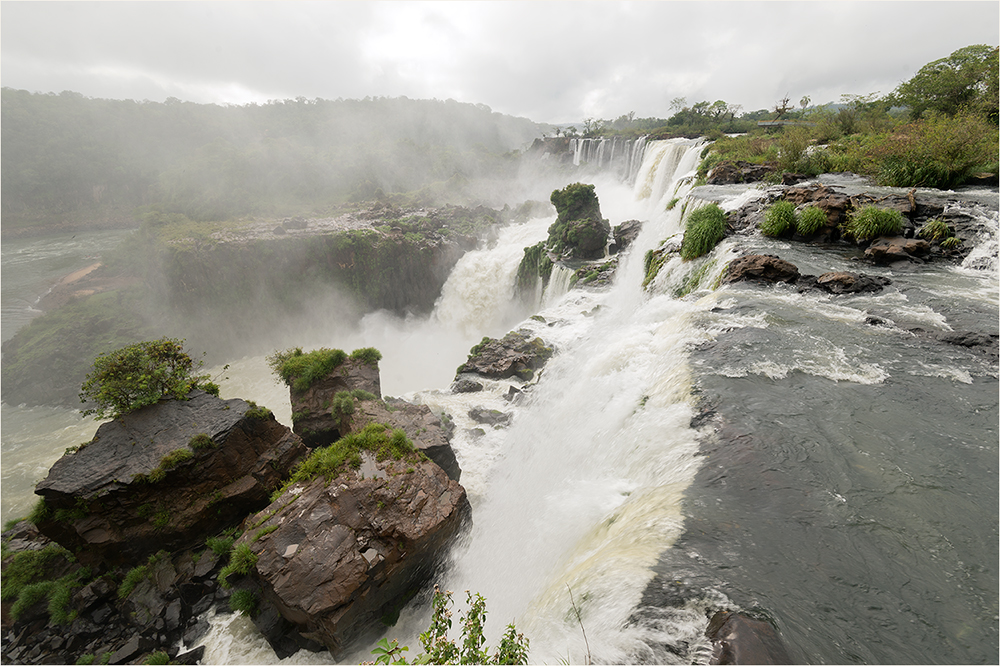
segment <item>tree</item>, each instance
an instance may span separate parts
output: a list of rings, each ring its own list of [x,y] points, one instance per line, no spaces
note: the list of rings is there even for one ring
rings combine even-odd
[[[156,341],[140,342],[97,357],[81,388],[79,396],[82,403],[94,402],[97,406],[83,411],[83,416],[94,414],[97,419],[111,418],[115,419],[145,406],[154,404],[164,397],[183,399],[196,387],[218,395],[219,387],[208,381],[210,376],[192,374],[202,365],[201,361],[195,361],[183,351],[183,340],[163,338]]]
[[[789,97],[786,95],[783,99],[776,103],[774,110],[775,116],[774,120],[780,120],[786,113],[792,109]]]
[[[996,122],[997,118],[998,64],[998,48],[985,45],[972,45],[957,50],[949,56],[924,65],[913,78],[897,87],[889,99],[896,104],[909,107],[911,118],[920,118],[926,111],[935,111],[951,116],[965,109]]]

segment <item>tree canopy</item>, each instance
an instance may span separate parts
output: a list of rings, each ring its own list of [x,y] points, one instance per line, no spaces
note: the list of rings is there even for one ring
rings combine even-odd
[[[922,117],[928,111],[937,112],[952,116],[962,111],[981,116],[997,124],[998,86],[998,48],[985,45],[972,45],[957,50],[947,57],[928,63],[921,68],[914,77],[897,87],[891,97],[896,104],[909,107],[911,116],[915,119]]]

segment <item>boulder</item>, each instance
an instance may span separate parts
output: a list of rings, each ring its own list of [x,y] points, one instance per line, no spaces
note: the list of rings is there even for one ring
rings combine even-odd
[[[874,240],[864,252],[864,257],[878,264],[887,264],[897,261],[907,261],[926,256],[930,253],[931,247],[930,242],[921,239],[897,237],[881,238]]]
[[[511,420],[511,414],[494,409],[490,409],[482,406],[475,406],[468,413],[469,418],[478,423],[489,425],[496,427],[502,427],[508,425]]]
[[[448,432],[440,420],[427,405],[410,403],[400,399],[388,398],[384,401],[360,401],[349,421],[349,432],[360,430],[370,423],[383,423],[392,427],[402,429],[415,447],[443,469],[451,480],[460,481],[461,469],[450,443]]]
[[[864,293],[876,293],[880,291],[887,285],[891,284],[891,280],[883,277],[849,272],[838,271],[825,273],[818,277],[808,276],[801,276],[797,283],[801,292],[813,289],[833,294]]]
[[[775,627],[768,621],[757,619],[746,614],[721,609],[713,615],[706,630],[706,637],[710,639],[713,650],[709,664],[792,664],[797,662],[792,659]]]
[[[709,172],[706,182],[711,185],[719,185],[745,183],[761,181],[777,170],[773,165],[766,165],[754,164],[742,160],[730,161],[726,160],[719,163]]]
[[[284,426],[276,422],[270,412],[239,399],[226,400],[195,390],[187,400],[165,400],[101,425],[92,441],[60,457],[34,491],[45,499],[46,517],[38,522],[39,531],[76,554],[83,564],[107,566],[135,563],[162,549],[177,550],[195,545],[267,504],[272,491],[307,452],[301,440]]]
[[[845,220],[846,213],[852,203],[850,197],[823,184],[814,184],[796,187],[790,187],[786,189],[783,196],[785,200],[792,202],[798,206],[811,205],[820,208],[827,215],[828,226],[833,227]]]
[[[602,218],[599,202],[593,184],[574,183],[560,190],[553,191],[549,199],[557,210],[557,220],[548,228],[547,247],[565,258],[574,259],[595,259],[603,256],[611,230],[608,220]]]
[[[484,387],[482,383],[468,376],[458,376],[450,388],[453,393],[469,393],[482,391]]]
[[[467,361],[458,368],[457,373],[475,373],[489,378],[498,379],[517,377],[526,381],[533,377],[535,371],[543,367],[555,351],[539,337],[531,337],[530,331],[522,330],[510,332],[500,340],[486,337],[477,345],[471,349]]]
[[[726,269],[722,282],[725,284],[742,281],[748,281],[768,283],[782,282],[793,283],[799,278],[799,272],[796,266],[773,255],[748,255],[733,260]]]
[[[330,411],[335,408],[333,401],[335,395],[344,391],[359,391],[373,395],[376,399],[381,399],[380,377],[377,363],[370,364],[360,359],[347,358],[342,364],[335,368],[326,376],[314,382],[307,389],[300,391],[290,387],[290,397],[294,432],[310,447],[325,446],[345,435],[340,424],[341,415]]]
[[[642,229],[643,223],[638,220],[629,220],[617,225],[613,229],[613,234],[616,251],[623,251],[636,239]]]
[[[272,606],[305,639],[317,641],[337,655],[352,640],[366,637],[381,626],[379,619],[393,612],[432,575],[450,541],[469,518],[470,509],[464,488],[431,461],[417,458],[378,461],[368,453],[358,471],[347,467],[328,481],[322,477],[290,486],[269,508],[247,521],[251,526],[234,547],[248,546],[257,557],[247,577],[260,591],[260,617]],[[273,646],[287,639],[261,628]]]

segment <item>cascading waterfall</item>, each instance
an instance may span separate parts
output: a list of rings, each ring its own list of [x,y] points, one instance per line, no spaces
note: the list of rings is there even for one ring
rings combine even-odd
[[[616,136],[609,138],[594,138],[570,139],[569,152],[573,154],[572,162],[574,166],[588,165],[599,171],[611,171],[623,182],[630,186],[634,185],[640,168],[643,162],[647,136],[634,139],[627,139]]]

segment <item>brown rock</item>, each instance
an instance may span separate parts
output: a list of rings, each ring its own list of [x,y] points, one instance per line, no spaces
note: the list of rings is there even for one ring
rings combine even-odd
[[[259,556],[249,578],[260,586],[264,602],[271,605],[305,637],[320,642],[336,654],[348,642],[379,626],[379,619],[432,574],[445,547],[469,517],[470,509],[464,488],[431,461],[376,461],[369,455],[358,471],[347,469],[328,483],[321,477],[309,483],[292,486],[265,511],[247,521],[254,525],[267,516],[236,543],[246,544]],[[277,636],[266,636],[273,643],[281,638]],[[278,528],[268,533],[261,532],[273,526]]]
[[[497,379],[516,377],[526,380],[532,379],[535,370],[541,369],[554,352],[553,348],[546,345],[540,337],[532,338],[528,331],[512,331],[500,340],[485,338],[471,350],[467,361],[457,369],[457,373],[474,373],[487,377]]]
[[[341,430],[341,415],[332,413],[333,399],[339,392],[361,390],[381,399],[380,377],[377,364],[371,365],[359,359],[349,358],[325,377],[313,383],[308,389],[301,391],[290,388],[290,397],[293,416],[293,430],[309,447],[326,446],[348,433]]]
[[[783,195],[785,199],[797,205],[807,204],[816,206],[826,213],[828,221],[828,226],[835,226],[843,220],[847,210],[851,203],[851,199],[847,195],[837,192],[825,185],[819,184],[788,188]]]
[[[722,161],[711,170],[707,177],[706,182],[712,185],[746,183],[762,180],[777,169],[772,165],[764,165],[754,164],[741,160],[734,161]]]
[[[910,239],[898,237],[893,237],[876,239],[865,251],[865,257],[879,264],[886,264],[902,260],[909,260],[916,257],[923,257],[930,253],[931,246],[928,241],[921,239]]]
[[[778,282],[794,283],[798,278],[799,272],[796,266],[773,255],[748,255],[732,261],[727,268],[722,281],[724,284],[742,281],[750,281],[771,283]]]

